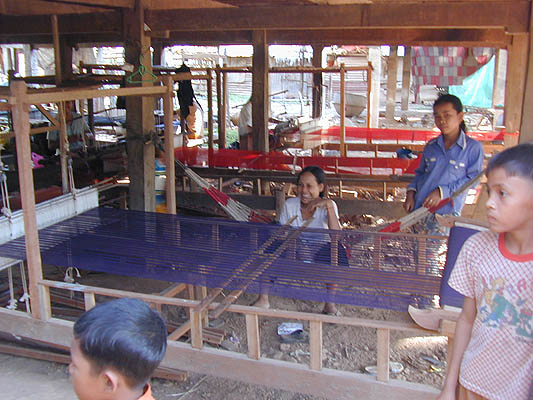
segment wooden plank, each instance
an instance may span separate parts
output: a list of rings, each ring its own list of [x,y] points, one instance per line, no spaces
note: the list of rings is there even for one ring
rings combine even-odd
[[[252,100],[252,127],[253,149],[258,151],[269,152],[268,128],[269,110],[269,77],[268,73],[269,65],[268,45],[266,41],[266,31],[257,30],[252,33],[253,43],[253,53]]]
[[[86,292],[84,294],[85,310],[87,311],[94,307],[96,304],[95,296],[94,293]]]
[[[310,324],[310,369],[318,371],[322,369],[323,360],[322,347],[322,323],[319,321],[311,321]]]
[[[19,184],[24,215],[25,245],[29,275],[29,285],[32,313],[35,318],[45,320],[50,318],[50,301],[46,291],[37,284],[42,278],[42,265],[39,247],[39,242],[35,206],[35,198],[29,133],[30,127],[28,108],[26,97],[26,84],[21,81],[12,81],[10,89],[11,95],[16,98],[16,104],[12,106],[13,125],[16,133],[16,142],[17,160],[19,175]]]
[[[390,329],[377,329],[377,380],[381,382],[389,382],[389,369],[390,347]]]
[[[237,30],[294,29],[357,28],[477,28],[507,28],[510,33],[528,32],[529,20],[530,2],[525,0],[517,0],[513,2],[487,0],[480,8],[480,3],[475,1],[454,2],[453,8],[446,2],[428,3],[420,4],[392,2],[375,4],[304,6],[284,6],[254,7],[253,13],[246,7],[219,9],[205,9],[200,13],[196,10],[155,10],[149,13],[147,23],[155,31],[169,30],[182,31],[210,30],[214,31]],[[176,21],[186,20],[187,24],[177,25]]]
[[[252,359],[259,360],[260,356],[260,344],[259,323],[259,319],[257,315],[245,315],[246,324],[246,328],[248,349],[248,357]]]
[[[77,100],[81,99],[117,96],[139,96],[164,95],[168,90],[163,86],[154,86],[152,87],[133,87],[114,89],[68,89],[64,88],[55,90],[51,92],[44,89],[31,92],[27,94],[27,102],[31,104],[63,101],[70,100]],[[12,99],[10,99],[10,103],[13,104]]]
[[[164,118],[164,138],[166,174],[166,206],[168,214],[176,214],[177,210],[176,197],[175,172],[174,136],[173,117],[173,81],[171,77],[165,76],[163,79],[164,84],[167,89],[167,93],[163,96]]]
[[[331,28],[313,30],[303,29],[271,29],[267,31],[267,40],[269,44],[291,45],[321,45],[328,46],[332,43],[349,45],[355,43],[366,45],[443,46],[441,47],[458,46],[474,47],[482,45],[488,47],[505,48],[511,42],[503,27],[486,29],[475,27],[467,28],[447,28],[440,29],[418,28],[382,28],[378,29],[358,28],[335,29]],[[193,32],[170,32],[170,37],[165,42],[172,45],[189,45],[193,44],[206,45],[235,44],[252,44],[251,30],[211,31],[202,30]]]
[[[332,316],[321,314],[269,309],[238,305],[230,305],[227,310],[247,315],[258,315],[264,317],[302,320],[313,321],[320,321],[323,323],[333,323],[351,326],[358,326],[372,328],[392,329],[425,334],[430,334],[431,332],[425,329],[419,327],[413,323],[394,321],[386,321],[374,320],[351,317],[344,317]],[[182,307],[195,308],[199,308],[200,304],[200,300],[190,300],[178,298],[171,298],[155,295],[131,292],[120,290],[103,288],[91,286],[46,280],[39,281],[39,283],[48,287],[56,288],[78,292],[84,292],[88,291],[98,295],[113,297],[128,297],[140,299],[148,303],[161,304],[165,304]],[[213,302],[208,305],[208,309],[214,309],[218,307],[219,303]]]

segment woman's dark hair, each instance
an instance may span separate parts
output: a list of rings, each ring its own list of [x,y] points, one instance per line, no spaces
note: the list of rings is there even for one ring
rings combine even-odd
[[[166,350],[167,338],[167,329],[161,316],[142,301],[137,299],[122,298],[99,304],[83,314],[74,326],[74,337],[78,342],[80,350],[90,362],[93,372],[98,373],[108,367],[120,373],[131,388],[135,388],[144,386],[163,358]]]
[[[463,105],[461,101],[457,96],[449,94],[443,94],[438,97],[435,101],[433,105],[433,109],[435,109],[435,107],[439,105],[448,103],[452,104],[453,108],[459,113],[463,112]],[[461,130],[464,132],[468,131],[467,130],[465,122],[463,120],[460,125]]]
[[[486,173],[487,177],[490,172],[496,168],[503,168],[508,176],[516,176],[533,181],[533,142],[525,143],[509,148],[497,154],[490,159],[487,166]]]
[[[300,180],[300,178],[304,173],[309,172],[314,175],[318,184],[324,184],[324,189],[320,192],[319,196],[323,198],[325,197],[325,193],[327,193],[327,186],[325,183],[325,174],[323,170],[319,167],[317,166],[309,166],[307,167],[306,167],[298,174],[296,183],[299,184]]]

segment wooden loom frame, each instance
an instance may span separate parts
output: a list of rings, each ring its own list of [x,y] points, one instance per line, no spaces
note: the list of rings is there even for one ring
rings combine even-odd
[[[222,350],[203,347],[202,327],[203,313],[196,311],[201,301],[173,298],[179,289],[185,289],[187,285],[176,285],[176,289],[167,290],[166,295],[152,295],[44,280],[40,255],[35,206],[29,137],[28,105],[43,102],[72,100],[113,95],[155,95],[163,97],[165,114],[165,146],[172,146],[172,76],[162,77],[165,86],[140,87],[102,90],[92,89],[64,90],[40,90],[27,92],[25,83],[21,81],[12,82],[10,95],[7,99],[13,115],[17,148],[21,194],[24,216],[32,314],[0,308],[0,330],[21,337],[39,340],[63,347],[68,347],[72,339],[72,322],[53,318],[51,313],[50,288],[82,292],[85,300],[85,309],[89,309],[96,304],[95,295],[139,298],[152,304],[185,307],[189,310],[191,344],[171,340],[186,332],[173,332],[170,337],[167,354],[161,366],[216,376],[298,392],[338,399],[349,399],[361,397],[368,399],[394,398],[400,400],[418,400],[433,399],[439,391],[429,386],[396,380],[389,380],[390,329],[408,331],[426,335],[431,332],[420,328],[413,323],[380,321],[347,317],[336,317],[318,314],[265,309],[246,306],[230,305],[228,311],[245,315],[248,347],[247,355]],[[377,377],[343,371],[322,368],[322,329],[324,323],[364,327],[377,329]],[[261,358],[259,334],[259,317],[302,320],[310,322],[310,366],[269,359]],[[175,212],[175,184],[173,151],[166,147],[167,178],[167,202],[169,209]],[[211,303],[208,308],[215,309],[219,304]]]

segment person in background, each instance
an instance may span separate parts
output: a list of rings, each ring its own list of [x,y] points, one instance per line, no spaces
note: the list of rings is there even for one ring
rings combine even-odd
[[[439,97],[433,105],[435,123],[441,134],[427,143],[422,154],[420,164],[415,173],[415,177],[408,187],[404,207],[407,212],[411,212],[423,206],[429,208],[438,205],[441,200],[450,196],[465,183],[472,179],[482,171],[484,155],[482,144],[466,135],[466,126],[463,120],[464,115],[462,103],[459,98],[453,95],[446,94]],[[434,214],[430,214],[422,223],[414,227],[415,233],[420,233],[424,230],[433,234],[447,234],[447,228],[439,226],[435,218]],[[466,201],[466,192],[437,211],[438,214],[445,214],[460,215]]]
[[[462,310],[456,326],[453,349],[449,357],[447,374],[442,392],[437,400],[530,400],[530,388],[533,382],[533,327],[532,323],[533,294],[533,143],[526,143],[507,149],[493,157],[489,162],[487,172],[488,199],[486,205],[490,231],[484,231],[471,236],[462,247],[449,280],[449,285],[465,296]]]
[[[67,127],[67,135],[69,142],[69,150],[72,152],[80,151],[84,149],[83,135],[89,130],[89,128],[85,120],[77,111],[74,101],[65,101],[65,120]],[[47,136],[48,142],[48,148],[52,155],[59,147],[59,131],[55,130],[53,131],[49,131]]]
[[[303,226],[307,219],[313,218],[307,228],[312,228],[336,230],[341,230],[337,205],[333,200],[326,198],[325,172],[317,166],[307,166],[297,176],[297,190],[298,196],[286,200],[279,216],[279,224],[284,225],[290,222],[291,226],[297,228]],[[330,263],[331,253],[331,240],[328,235],[323,235],[316,233],[308,233],[302,232],[300,236],[298,247],[308,247],[307,251],[313,255],[313,261],[317,262]],[[270,307],[268,294],[261,294],[253,306],[268,308]],[[331,315],[340,315],[334,303],[326,302],[324,306],[323,313]],[[339,265],[348,265],[347,258],[344,248],[339,243]],[[328,290],[334,291],[334,284],[329,284]]]
[[[167,328],[161,316],[141,300],[122,298],[95,305],[95,307],[84,313],[74,325],[74,337],[71,347],[71,362],[69,366],[70,379],[79,400],[153,400],[149,379],[164,357],[167,344]]]

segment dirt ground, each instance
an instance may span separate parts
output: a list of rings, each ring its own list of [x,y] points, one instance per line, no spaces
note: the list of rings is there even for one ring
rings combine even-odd
[[[442,385],[446,358],[446,338],[439,336],[418,336],[405,332],[391,331],[391,361],[401,363],[403,371],[391,374],[391,378],[426,384],[438,388]],[[182,383],[155,379],[153,384],[156,397],[161,400],[172,399],[319,399],[314,397],[208,376],[190,373],[187,381]],[[376,365],[376,329],[324,324],[323,332],[324,354],[324,367],[360,373],[365,373],[365,367]],[[24,376],[29,373],[33,382],[42,381],[43,388],[51,388],[47,399],[59,399],[74,398],[72,393],[68,394],[56,390],[48,383],[55,382],[62,387],[68,380],[66,366],[2,355],[6,362],[1,362],[4,369],[10,364],[9,373]],[[260,337],[262,357],[305,364],[309,363],[309,343],[281,343],[277,331],[278,324],[287,321],[270,318],[260,318]],[[157,293],[169,286],[168,282],[83,272],[81,277],[76,280],[82,284],[129,290],[145,293]],[[246,354],[247,348],[244,316],[227,312],[220,317],[226,337],[221,347]],[[405,313],[343,305],[338,305],[342,315],[379,320],[398,321],[410,321],[409,316]],[[271,308],[320,313],[323,303],[275,297],[271,297]],[[184,309],[163,307],[163,313],[167,321],[179,324],[185,319]],[[246,294],[237,300],[237,304],[251,305],[257,297],[253,294]],[[45,275],[53,275],[56,280],[60,269],[52,267],[45,270]],[[35,378],[34,374],[43,375],[43,379]],[[308,332],[309,328],[304,322],[304,330]],[[15,397],[32,399],[31,392],[27,397]]]

